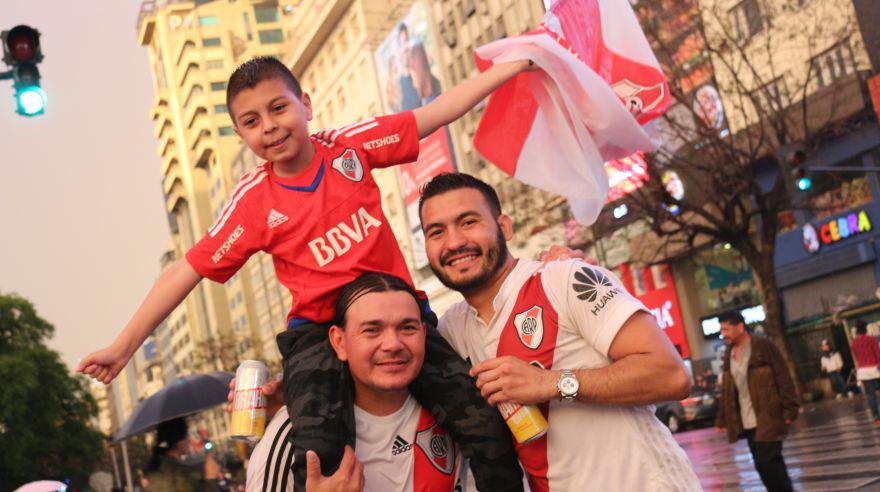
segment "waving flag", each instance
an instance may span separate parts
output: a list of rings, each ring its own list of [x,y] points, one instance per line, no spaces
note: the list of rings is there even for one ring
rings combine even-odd
[[[576,221],[589,225],[595,221],[603,205],[609,189],[603,162],[623,158],[637,151],[655,151],[660,143],[646,124],[667,110],[670,100],[666,80],[627,0],[558,0],[549,9],[539,29],[520,36],[498,40],[478,48],[476,54],[478,68],[483,72],[495,63],[524,59],[532,59],[543,70],[520,74],[492,93],[474,139],[475,148],[488,160],[510,175],[527,184],[568,197]]]

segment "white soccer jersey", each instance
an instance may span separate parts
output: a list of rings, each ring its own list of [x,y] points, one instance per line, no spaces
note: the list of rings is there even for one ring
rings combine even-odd
[[[463,301],[449,309],[440,322],[441,333],[461,355],[476,363],[502,355],[512,355],[548,369],[593,369],[609,365],[608,350],[619,329],[632,315],[646,308],[627,292],[610,271],[575,260],[559,261],[544,265],[539,262],[520,260],[503,284],[494,301],[495,316],[487,325],[478,318],[475,310]],[[545,436],[526,445],[517,445],[518,454],[533,492],[587,490],[620,491],[700,490],[700,484],[685,453],[673,439],[668,429],[654,417],[654,406],[622,406],[553,401],[539,406],[548,419],[549,427]]]
[[[436,425],[433,416],[410,397],[398,412],[380,418],[355,407],[357,435],[355,450],[356,457],[364,465],[365,491],[388,492],[435,492],[466,491],[466,474],[461,472],[461,458],[449,435]],[[247,471],[247,491],[293,491],[293,477],[290,470],[293,460],[291,447],[286,438],[292,424],[285,408],[281,408],[272,419],[265,434],[252,453]]]

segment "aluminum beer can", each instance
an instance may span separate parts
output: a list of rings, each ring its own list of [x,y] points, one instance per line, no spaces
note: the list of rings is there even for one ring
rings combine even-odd
[[[540,438],[546,434],[548,426],[547,421],[538,407],[534,405],[523,405],[516,403],[508,402],[498,403],[498,408],[517,442],[521,444],[526,444]]]
[[[230,435],[232,439],[256,442],[262,437],[265,431],[267,399],[259,388],[267,383],[269,374],[267,365],[261,361],[245,360],[239,366],[236,372],[236,383],[231,420]]]

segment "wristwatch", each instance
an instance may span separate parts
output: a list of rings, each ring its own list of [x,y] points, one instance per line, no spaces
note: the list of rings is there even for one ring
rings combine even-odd
[[[579,387],[579,382],[576,376],[572,370],[565,369],[561,371],[560,375],[557,381],[557,387],[560,397],[560,401],[567,402],[574,401],[578,393]]]

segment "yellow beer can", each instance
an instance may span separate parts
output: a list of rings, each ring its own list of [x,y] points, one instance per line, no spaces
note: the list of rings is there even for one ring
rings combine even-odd
[[[517,442],[521,444],[526,444],[538,439],[546,434],[548,426],[547,421],[538,407],[534,405],[523,405],[516,403],[508,402],[504,402],[497,405]]]
[[[260,361],[246,360],[241,363],[236,372],[236,383],[231,420],[230,437],[237,440],[256,442],[262,437],[265,431],[267,399],[260,389],[268,380],[268,368],[266,364]]]

